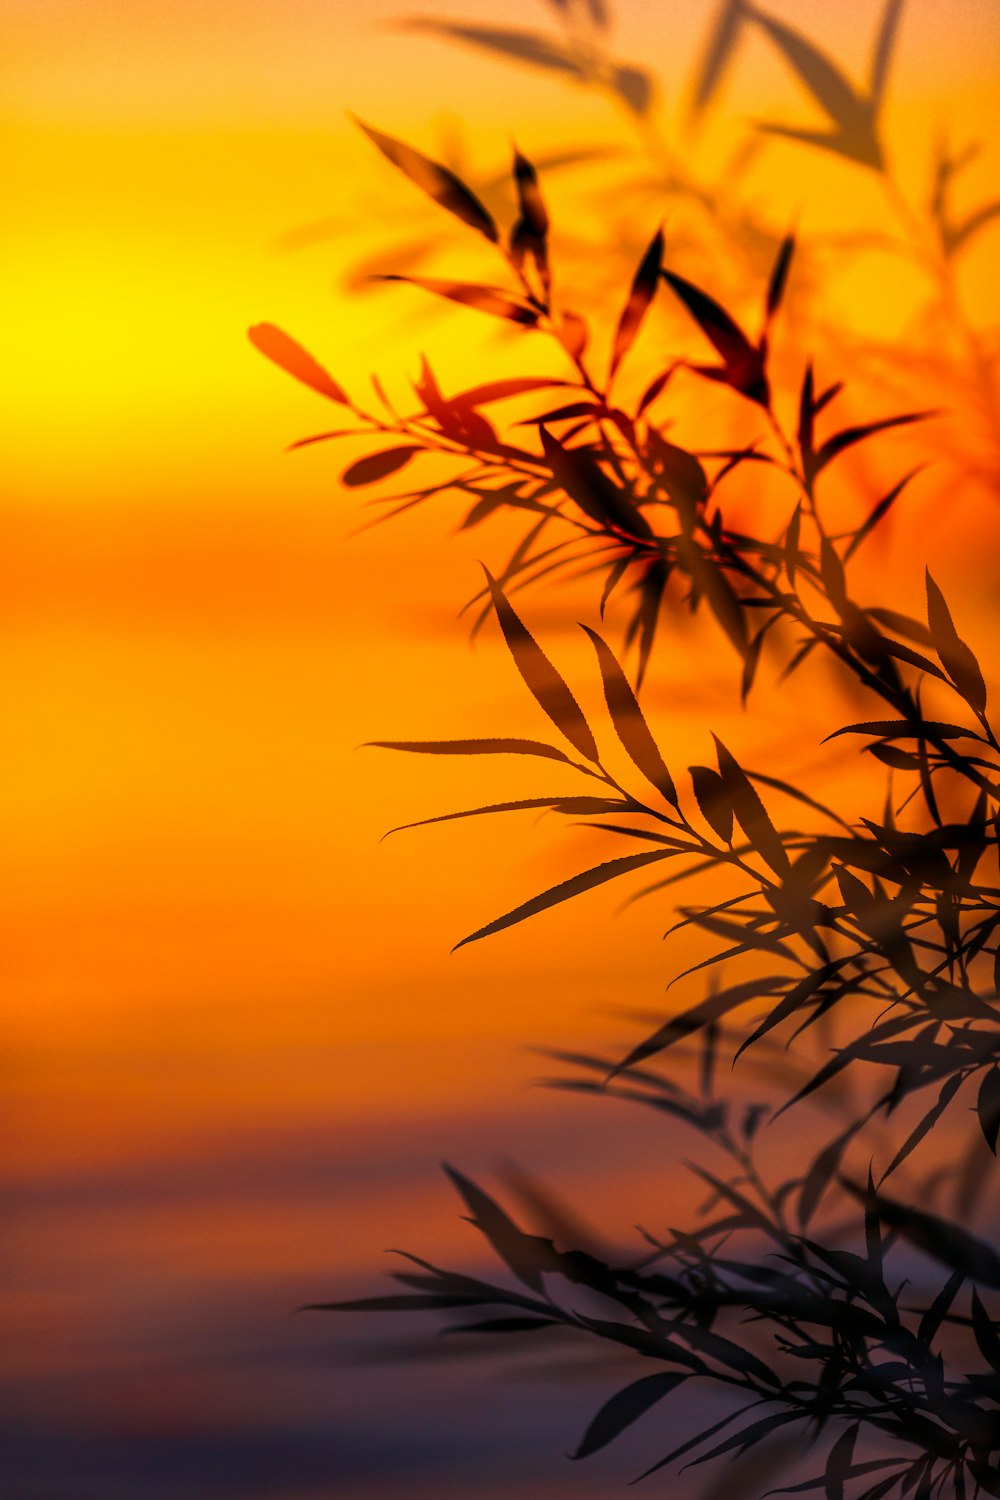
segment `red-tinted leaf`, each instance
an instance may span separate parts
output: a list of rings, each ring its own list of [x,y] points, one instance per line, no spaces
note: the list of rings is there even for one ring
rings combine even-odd
[[[416,445],[408,444],[387,449],[366,456],[352,463],[341,476],[341,482],[350,487],[357,487],[370,484],[389,476],[404,467],[416,453],[422,450]]]
[[[663,247],[663,232],[661,228],[653,238],[639,266],[632,283],[628,299],[620,317],[613,344],[608,380],[609,387],[624,356],[632,345],[655,294],[661,267]]]
[[[985,709],[987,692],[981,669],[972,651],[957,634],[947,602],[927,569],[926,576],[928,611],[928,625],[939,657],[953,683],[974,712],[981,715]]]
[[[469,307],[524,327],[535,327],[538,321],[538,312],[526,304],[517,300],[501,290],[478,284],[456,282],[433,278],[387,274],[378,277],[379,280],[406,283],[461,305]]]
[[[349,404],[348,398],[342,388],[316,360],[297,342],[271,323],[262,323],[249,328],[248,333],[249,340],[261,353],[289,374],[318,393],[340,404]]]
[[[388,160],[400,170],[417,186],[445,209],[481,233],[494,244],[499,241],[499,232],[492,217],[483,205],[460,179],[447,168],[400,141],[371,127],[353,115],[350,116]]]
[[[788,273],[795,247],[795,236],[789,233],[782,241],[772,272],[768,288],[766,301],[765,326],[769,325],[780,306],[784,294]]]
[[[931,410],[926,410],[850,427],[834,435],[823,443],[817,453],[815,463],[815,474],[819,473],[836,457],[849,448],[875,434],[897,427],[928,419],[937,413]]]
[[[587,517],[603,529],[613,528],[632,539],[648,540],[651,535],[649,524],[633,503],[630,495],[612,482],[594,459],[584,452],[567,447],[542,427],[541,440],[546,460],[558,485],[580,508]]]

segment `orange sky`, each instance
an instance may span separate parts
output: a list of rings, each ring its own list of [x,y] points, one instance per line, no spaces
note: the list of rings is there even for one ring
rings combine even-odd
[[[492,634],[471,653],[456,615],[496,543],[485,531],[455,542],[448,507],[345,541],[362,514],[336,484],[348,450],[284,453],[287,442],[327,424],[330,408],[265,364],[246,343],[245,327],[266,318],[293,332],[355,389],[375,367],[400,391],[425,347],[448,378],[516,366],[521,351],[457,314],[420,315],[410,293],[345,294],[342,280],[357,260],[435,222],[345,119],[347,109],[430,150],[461,120],[476,171],[498,171],[514,128],[524,149],[628,135],[606,103],[552,81],[394,29],[396,0],[5,0],[3,22],[8,393],[2,443],[6,733],[2,741],[5,847],[0,875],[7,993],[7,1106],[14,1120],[10,1181],[101,1164],[194,1159],[206,1143],[251,1142],[273,1130],[372,1128],[387,1117],[517,1112],[525,1042],[580,1044],[608,1034],[610,1005],[658,1005],[666,974],[659,919],[638,908],[611,924],[612,897],[448,958],[453,941],[589,857],[597,846],[581,833],[556,844],[540,827],[426,830],[377,843],[390,825],[497,794],[497,770],[433,765],[354,748],[364,739],[541,730]],[[911,186],[939,120],[950,117],[959,137],[992,130],[1000,14],[988,0],[911,0],[892,83],[892,140]],[[658,69],[673,117],[710,7],[622,0],[617,52]],[[806,199],[817,222],[868,207],[870,184],[780,147],[757,186],[781,222]],[[729,706],[729,662],[682,664],[658,706],[674,709],[678,764],[703,753],[707,730],[683,714],[705,685],[722,704],[711,726],[763,747],[782,722],[743,723]],[[761,106],[810,118],[795,87],[755,41],[725,91],[717,137]],[[861,68],[872,31],[872,0],[790,0],[772,7]],[[947,515],[925,514],[923,531],[956,587],[964,564]],[[995,234],[969,255],[964,294],[980,308],[996,251]],[[498,22],[497,8],[471,0],[437,0],[424,14]],[[507,0],[503,22],[548,25],[542,0]],[[996,181],[995,137],[968,182],[982,200]],[[360,1233],[359,1259],[384,1241],[384,1201]],[[503,768],[510,796],[538,794],[537,772]],[[543,607],[561,663],[586,660]],[[569,213],[586,195],[585,176],[552,188]],[[282,235],[333,220],[305,249],[283,249]],[[861,317],[888,318],[884,271]],[[793,693],[774,708],[791,730],[803,708]],[[461,265],[465,242],[450,232],[445,252]],[[836,779],[836,755],[815,762]]]

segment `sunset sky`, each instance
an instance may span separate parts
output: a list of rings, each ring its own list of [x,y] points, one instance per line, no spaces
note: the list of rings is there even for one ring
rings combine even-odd
[[[7,384],[2,443],[5,654],[3,937],[5,979],[3,1192],[11,1208],[4,1375],[13,1405],[3,1433],[25,1482],[11,1500],[73,1494],[75,1500],[449,1496],[506,1494],[533,1483],[551,1500],[601,1493],[622,1465],[566,1476],[562,1457],[595,1392],[558,1392],[546,1423],[528,1386],[493,1387],[479,1365],[463,1435],[435,1425],[452,1389],[440,1364],[413,1398],[413,1370],[343,1372],[332,1332],[288,1319],[295,1304],[376,1282],[386,1244],[475,1255],[436,1167],[445,1153],[484,1173],[519,1154],[594,1198],[627,1235],[649,1179],[641,1126],[525,1090],[537,1067],[523,1047],[609,1045],[632,1033],[614,1010],[658,1009],[669,972],[658,918],[606,895],[450,957],[466,932],[592,858],[588,834],[556,840],[541,826],[429,829],[378,841],[391,826],[476,801],[538,794],[537,770],[431,764],[358,747],[365,740],[540,731],[495,631],[471,650],[458,612],[501,547],[487,530],[454,538],[459,511],[446,503],[349,539],[367,516],[337,478],[357,446],[284,451],[292,440],[330,425],[330,407],[259,358],[245,330],[263,319],[287,328],[354,391],[377,369],[399,394],[425,351],[448,383],[519,371],[522,347],[455,311],[428,312],[409,289],[345,290],[361,262],[392,270],[394,245],[438,231],[438,219],[347,119],[348,111],[437,155],[458,137],[478,179],[506,169],[512,136],[530,154],[595,142],[635,150],[626,118],[587,91],[402,28],[398,0],[6,0],[0,26],[6,197]],[[1000,14],[991,0],[909,0],[891,84],[889,134],[905,190],[919,203],[935,134],[987,142],[964,187],[971,207],[997,191],[995,107]],[[721,652],[675,663],[651,699],[672,721],[678,765],[705,753],[704,692],[717,702],[710,726],[765,755],[813,710],[793,691],[762,722],[741,719]],[[883,211],[865,174],[776,144],[750,184],[774,226],[842,227]],[[618,0],[614,52],[657,73],[671,132],[714,5]],[[747,117],[814,121],[804,97],[758,37],[743,49],[699,149],[710,166]],[[875,0],[774,0],[773,8],[862,74],[878,9]],[[540,0],[433,0],[421,16],[552,29],[554,10]],[[893,333],[892,273],[883,264],[833,292],[868,333]],[[953,521],[924,491],[919,544],[939,557],[943,583],[962,589],[968,560]],[[997,322],[994,228],[968,256],[959,292],[982,327]],[[602,215],[584,168],[553,178],[552,199],[597,253]],[[571,611],[539,594],[531,614],[568,672],[585,670]],[[442,224],[440,265],[482,272],[482,251]],[[849,774],[816,733],[806,763],[839,786]],[[988,579],[968,583],[969,613],[986,620]],[[993,546],[998,514],[970,490]],[[522,1458],[503,1446],[504,1423],[524,1433]],[[906,547],[887,558],[910,590]]]

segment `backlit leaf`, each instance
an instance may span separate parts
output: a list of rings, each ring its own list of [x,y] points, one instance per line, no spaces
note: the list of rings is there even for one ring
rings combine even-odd
[[[405,466],[416,453],[422,450],[416,445],[408,444],[390,448],[366,456],[352,463],[342,474],[340,482],[350,487],[364,486],[378,481],[398,471]]]
[[[348,398],[342,388],[316,360],[298,343],[273,324],[262,323],[249,328],[248,334],[250,341],[262,354],[289,374],[318,393],[340,404],[349,404]]]
[[[663,230],[659,229],[646,251],[633,279],[628,299],[620,317],[614,339],[608,378],[609,385],[626,353],[633,343],[655,294],[660,273],[663,248]]]
[[[609,713],[617,733],[634,764],[667,801],[677,808],[678,800],[675,785],[624,672],[607,644],[596,632],[584,625],[584,629],[596,649]]]
[[[543,892],[463,939],[456,945],[456,949],[510,927],[530,917],[620,876],[670,856],[671,851],[655,851],[613,859],[558,884]]]
[[[538,311],[500,290],[480,284],[456,282],[444,279],[392,274],[378,276],[379,281],[405,283],[459,304],[488,314],[523,327],[535,327],[538,321]]]
[[[419,188],[448,211],[495,243],[499,241],[499,231],[490,213],[464,183],[449,169],[427,157],[416,149],[366,124],[355,116],[349,116],[387,159],[400,170]]]

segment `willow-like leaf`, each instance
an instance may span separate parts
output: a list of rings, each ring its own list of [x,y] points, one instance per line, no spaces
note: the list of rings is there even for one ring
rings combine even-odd
[[[568,685],[548,659],[506,598],[502,588],[488,571],[484,569],[493,604],[502,632],[523,680],[545,713],[577,751],[591,762],[598,763],[599,757],[596,743],[589,725]]]
[[[590,1423],[576,1451],[569,1456],[574,1459],[582,1459],[606,1446],[674,1389],[688,1378],[686,1373],[663,1372],[641,1378],[619,1391],[602,1406]]]
[[[350,113],[349,117],[364,132],[382,154],[420,189],[445,209],[482,234],[492,243],[499,243],[499,231],[490,213],[465,184],[449,169],[403,142],[370,126]]]
[[[661,269],[663,246],[663,232],[661,227],[657,232],[646,251],[633,279],[628,299],[620,316],[613,343],[608,379],[609,387],[621,363],[636,337],[655,294]]]
[[[675,785],[624,672],[607,643],[594,631],[584,624],[583,629],[596,649],[608,709],[617,734],[633,763],[671,805],[678,808],[678,799]]]
[[[349,404],[349,400],[342,387],[302,346],[272,323],[260,323],[248,329],[248,338],[258,351],[294,378],[337,404]]]
[[[609,881],[652,863],[671,857],[672,851],[656,851],[622,857],[608,861],[559,883],[484,926],[460,941],[452,951],[517,924],[526,919]]]

